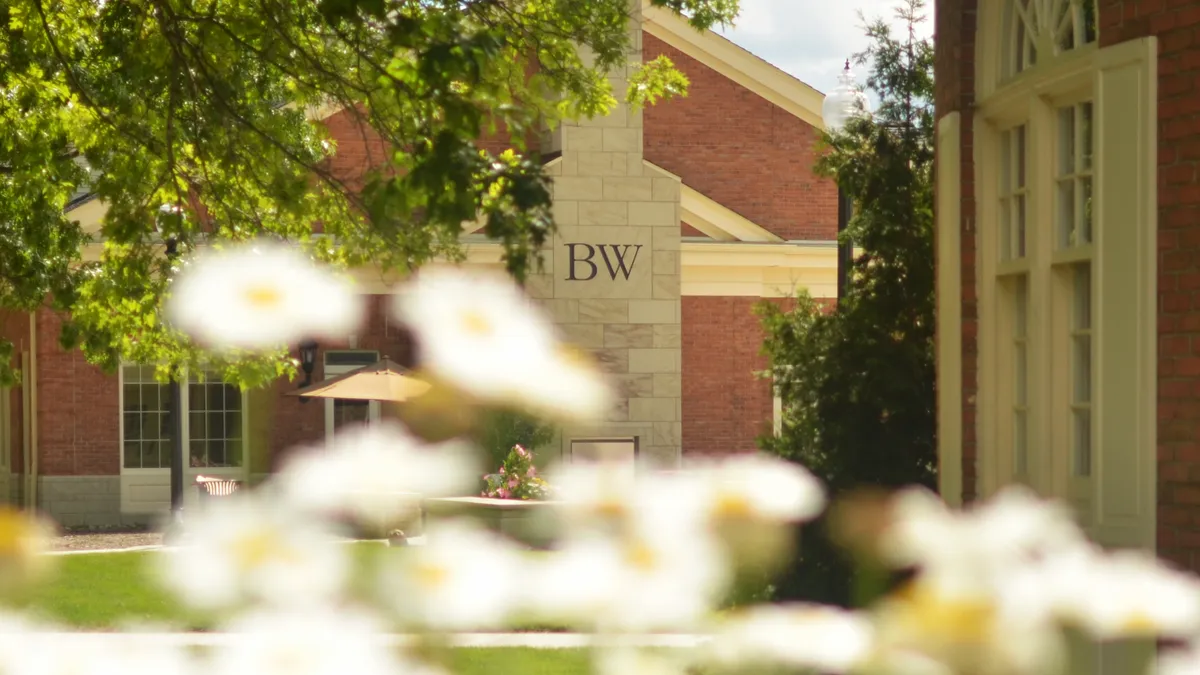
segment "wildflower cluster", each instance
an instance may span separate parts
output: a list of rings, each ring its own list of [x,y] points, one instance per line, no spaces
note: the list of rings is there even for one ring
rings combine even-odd
[[[419,508],[423,498],[471,494],[477,488],[479,449],[453,435],[431,439],[397,423],[385,423],[340,436],[333,448],[300,448],[264,486],[228,497],[189,518],[186,544],[158,555],[162,580],[188,605],[221,617],[216,630],[240,638],[199,650],[98,639],[65,648],[64,638],[25,617],[0,617],[0,672],[113,672],[142,667],[177,673],[201,669],[223,675],[448,674],[443,647],[449,634],[510,628],[529,621],[563,626],[597,636],[594,670],[598,675],[684,675],[691,672],[775,671],[925,675],[1041,675],[1067,671],[1067,630],[1098,642],[1157,637],[1200,646],[1200,581],[1139,552],[1106,552],[1090,544],[1065,507],[1014,487],[967,511],[951,511],[936,496],[921,490],[836,504],[829,521],[850,550],[871,567],[911,571],[911,580],[868,607],[850,610],[807,604],[756,605],[723,615],[716,610],[742,579],[776,571],[791,558],[794,529],[825,511],[827,497],[817,479],[796,464],[752,454],[706,460],[674,472],[636,471],[611,463],[564,464],[550,473],[559,530],[552,550],[534,553],[472,520],[454,517],[429,521],[423,545],[389,548],[373,562],[367,582],[355,577],[349,546],[339,545],[335,523],[348,517],[379,523]],[[607,378],[559,343],[549,321],[506,279],[444,268],[424,271],[397,293],[395,312],[422,340],[423,375],[434,383],[431,406],[507,406],[573,424],[601,419],[613,401]],[[205,323],[175,303],[169,309],[181,326],[204,325],[203,338],[215,349],[261,347],[313,333],[325,310],[288,300],[287,278],[307,277],[352,306],[360,300],[328,271],[314,267],[263,275],[249,262],[267,260],[249,249],[224,252],[220,264],[198,258],[178,283],[204,285],[206,275],[218,275],[228,297],[208,305]],[[626,639],[662,633],[700,634],[709,638],[696,650],[647,650]],[[1172,650],[1158,665],[1162,675],[1200,673],[1200,648]],[[517,447],[503,471],[532,473],[527,451]],[[31,530],[0,519],[0,545],[15,531],[26,541]],[[0,558],[28,560],[27,545],[0,546]],[[290,321],[300,327],[291,336],[279,328]],[[327,315],[340,322],[360,310]],[[408,641],[383,639],[402,632]]]
[[[482,496],[494,498],[529,500],[545,500],[549,495],[550,490],[546,481],[539,475],[530,452],[520,445],[515,445],[497,472],[485,476],[486,487]]]

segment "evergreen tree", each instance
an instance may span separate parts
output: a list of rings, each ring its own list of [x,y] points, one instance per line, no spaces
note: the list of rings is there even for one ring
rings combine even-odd
[[[880,101],[874,114],[851,119],[842,131],[827,137],[828,151],[817,161],[817,173],[833,178],[854,203],[855,212],[844,234],[862,251],[853,261],[848,292],[831,311],[802,292],[791,310],[765,303],[759,307],[766,334],[764,348],[784,410],[781,436],[762,439],[764,449],[804,465],[825,481],[835,497],[863,487],[888,488],[911,484],[936,486],[934,327],[933,164],[933,44],[916,36],[916,27],[925,19],[922,0],[906,0],[897,11],[908,32],[896,37],[882,19],[867,24],[870,47],[854,59],[871,65],[867,85]],[[847,604],[852,602],[852,567],[839,555],[822,521],[804,530],[798,563],[780,585],[780,594]]]

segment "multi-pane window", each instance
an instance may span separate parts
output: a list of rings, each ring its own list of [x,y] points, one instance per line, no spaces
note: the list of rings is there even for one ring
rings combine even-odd
[[[1093,104],[1089,100],[1057,109],[1057,153],[1055,177],[1056,232],[1054,262],[1056,275],[1062,280],[1058,286],[1066,296],[1062,304],[1070,319],[1058,324],[1066,334],[1061,337],[1067,345],[1070,388],[1064,410],[1070,421],[1068,427],[1071,451],[1071,474],[1076,477],[1089,477],[1092,470],[1092,417],[1091,413],[1093,368],[1092,331],[1093,185]]]
[[[1012,470],[1015,477],[1026,477],[1029,471],[1030,455],[1029,431],[1030,425],[1028,361],[1031,348],[1029,325],[1029,261],[1027,257],[1029,197],[1027,131],[1025,125],[1020,125],[1000,133],[1000,164],[998,248],[1000,266],[999,270],[1003,312],[1001,343],[1005,372],[1002,402],[1007,429],[1001,436],[1011,455]]]
[[[189,427],[188,425],[190,465],[194,467],[232,467],[241,465],[243,433],[243,398],[240,389],[224,382],[210,373],[202,380],[195,375],[189,376],[188,395]]]
[[[125,468],[169,468],[171,461],[171,422],[170,415],[171,403],[169,386],[155,381],[153,366],[128,365],[123,367],[123,462]]]
[[[1011,260],[1024,258],[1026,246],[1026,225],[1028,201],[1026,179],[1026,127],[1022,125],[1001,133],[1001,167],[999,241],[1001,260]]]
[[[1015,75],[1046,61],[1047,57],[1067,52],[1097,42],[1097,14],[1095,0],[1009,0],[1009,10],[1006,19],[1010,23],[1005,75]]]
[[[181,392],[187,421],[187,437],[183,439],[191,467],[234,467],[242,465],[244,408],[242,391],[211,376],[204,378],[194,374],[189,377],[188,387]],[[154,366],[126,365],[122,367],[122,424],[123,466],[127,469],[166,469],[172,465],[173,409],[169,384],[159,382],[154,378]]]
[[[1013,471],[1016,476],[1027,476],[1029,471],[1029,443],[1028,374],[1028,290],[1027,277],[1023,275],[1013,277],[1011,281],[1012,317],[1011,323],[1012,401],[1011,407],[1012,433]]]
[[[1091,270],[1088,262],[1072,265],[1072,313],[1070,329],[1071,375],[1072,386],[1070,408],[1071,424],[1072,474],[1079,477],[1091,476],[1092,458],[1091,421],[1092,377],[1091,290]]]

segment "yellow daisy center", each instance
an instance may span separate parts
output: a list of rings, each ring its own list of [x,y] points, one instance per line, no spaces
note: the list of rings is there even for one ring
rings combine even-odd
[[[277,305],[281,302],[283,295],[277,287],[263,284],[254,286],[246,289],[245,296],[248,302],[253,306],[259,309],[265,309],[273,307]]]
[[[658,554],[648,546],[641,542],[634,542],[626,549],[626,560],[635,569],[648,572],[654,570],[658,564]]]
[[[32,525],[28,517],[15,509],[5,508],[0,511],[0,556],[7,557],[20,555],[27,552],[34,537]]]
[[[242,569],[252,569],[263,565],[275,557],[284,558],[291,557],[288,550],[275,534],[269,531],[258,531],[248,533],[236,539],[232,546],[234,558]]]
[[[736,518],[744,518],[753,515],[753,510],[749,500],[745,495],[728,492],[723,492],[717,497],[714,510],[717,517]]]
[[[475,311],[466,311],[462,317],[462,325],[464,330],[469,334],[479,337],[484,337],[490,335],[493,331],[493,327],[490,321],[480,313]]]
[[[1127,617],[1121,624],[1121,632],[1141,634],[1157,632],[1159,627],[1157,622],[1149,615],[1143,611],[1135,611]]]
[[[904,618],[901,620],[920,634],[958,643],[975,643],[987,641],[994,630],[995,606],[986,600],[956,599],[943,597],[918,583],[911,583],[895,593],[895,597],[900,603],[899,609]]]
[[[449,573],[444,566],[429,563],[417,565],[414,570],[414,576],[420,586],[427,588],[436,588],[444,585],[449,577]]]

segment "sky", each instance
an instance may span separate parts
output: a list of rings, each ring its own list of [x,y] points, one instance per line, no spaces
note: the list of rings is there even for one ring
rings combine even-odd
[[[741,0],[741,12],[735,27],[717,32],[824,93],[832,91],[846,59],[866,48],[867,42],[858,14],[860,10],[870,20],[882,17],[894,26],[903,25],[895,17],[896,0]],[[933,0],[926,0],[927,19],[920,27],[924,37],[931,36],[933,31]],[[856,68],[855,73],[861,86],[865,81],[865,68]]]

